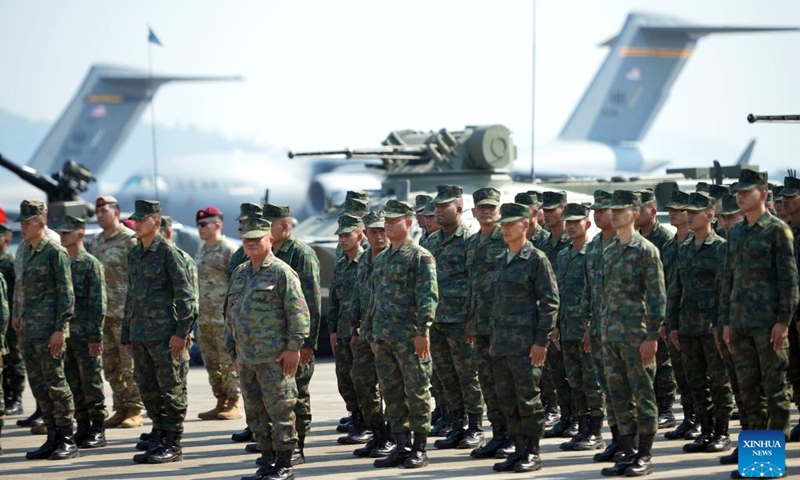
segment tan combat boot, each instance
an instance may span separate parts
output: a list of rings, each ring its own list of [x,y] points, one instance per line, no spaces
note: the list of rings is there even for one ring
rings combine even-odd
[[[216,417],[216,419],[221,420],[233,420],[242,418],[241,410],[239,408],[238,403],[239,399],[238,398],[227,399],[221,410]]]
[[[116,411],[113,416],[106,419],[103,424],[104,428],[115,428],[120,425],[125,418],[125,408],[120,408],[122,409]]]
[[[212,409],[208,411],[199,413],[198,418],[202,420],[212,420],[217,419],[217,416],[223,408],[227,400],[224,396],[217,397],[217,402],[216,406]]]
[[[123,428],[137,428],[142,426],[143,422],[142,416],[140,408],[125,408],[125,419],[119,424]]]

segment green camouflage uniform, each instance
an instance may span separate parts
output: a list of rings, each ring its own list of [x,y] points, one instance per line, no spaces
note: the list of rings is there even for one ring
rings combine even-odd
[[[89,344],[102,344],[103,326],[107,305],[105,277],[102,264],[82,247],[75,258],[70,259],[75,302],[74,314],[70,324],[69,338],[66,343],[65,374],[74,398],[75,418],[78,422],[87,421],[101,422],[106,417],[105,400],[102,372],[102,361],[100,356],[92,356],[89,352]]]
[[[494,295],[491,318],[493,332],[491,348],[497,395],[510,435],[521,435],[542,438],[544,431],[544,412],[540,397],[541,366],[533,366],[529,357],[532,344],[547,347],[550,335],[555,325],[559,304],[557,280],[545,254],[528,242],[509,262],[505,251],[497,258],[492,278],[492,288]]]
[[[0,273],[0,427],[4,426],[5,406],[5,392],[3,388],[4,366],[3,364],[5,356],[9,351],[7,344],[6,332],[11,322],[10,318],[11,314],[8,299],[8,292],[3,273]]]
[[[386,406],[385,415],[393,433],[406,435],[410,432],[428,433],[430,429],[430,394],[431,358],[423,360],[417,356],[413,342],[416,336],[429,337],[429,330],[435,316],[438,302],[438,286],[435,260],[429,252],[409,239],[403,244],[389,247],[374,259],[372,309],[362,325],[362,334],[376,344],[375,363]]]
[[[291,451],[296,446],[295,414],[298,392],[296,378],[284,376],[282,363],[274,361],[285,350],[299,351],[309,335],[310,316],[297,273],[288,265],[277,258],[270,252],[255,272],[249,260],[238,267],[233,274],[228,295],[225,336],[226,347],[231,357],[237,359],[248,426],[263,451]]]
[[[605,373],[616,419],[620,435],[655,435],[658,427],[658,412],[653,384],[656,367],[654,363],[643,367],[639,347],[644,340],[658,340],[659,328],[665,316],[666,293],[662,266],[657,248],[636,232],[628,244],[623,245],[615,238],[603,253],[603,290],[604,294],[602,338],[604,346]]]
[[[29,383],[42,412],[42,417],[50,428],[71,426],[74,412],[73,396],[66,379],[64,368],[65,348],[56,357],[50,353],[49,340],[54,331],[62,331],[68,336],[70,321],[73,315],[75,302],[69,258],[63,248],[45,236],[34,250],[28,242],[20,255],[22,266],[16,290],[15,308],[19,305],[21,326],[20,335]]]
[[[794,257],[792,233],[787,225],[766,211],[752,226],[746,220],[733,225],[729,233],[727,273],[721,292],[725,292],[721,302],[721,322],[730,328],[730,343],[743,405],[746,410],[748,429],[759,430],[780,430],[789,435],[789,413],[790,403],[786,377],[788,365],[788,340],[777,353],[770,341],[771,330],[776,323],[789,325],[798,303],[798,273]]]
[[[198,343],[214,397],[235,400],[239,399],[239,387],[238,374],[225,347],[222,333],[224,326],[224,317],[223,304],[228,290],[229,280],[227,269],[237,246],[227,238],[223,236],[209,248],[204,242],[194,257],[197,266],[199,295]]]
[[[536,228],[529,239],[534,246],[535,247],[547,253],[550,249],[551,242],[550,240],[552,235],[551,232],[542,227],[541,225],[537,224]]]
[[[234,271],[238,266],[249,260],[244,250],[243,246],[240,246],[231,256],[226,272],[229,278],[231,277]]]
[[[789,364],[787,372],[787,380],[792,387],[793,396],[793,400],[796,406],[800,409],[800,333],[796,330],[797,322],[800,321],[800,308],[796,309],[788,332],[789,348]],[[796,263],[800,271],[800,225],[792,229],[794,239],[793,246]]]
[[[3,378],[2,386],[5,395],[9,395],[15,392],[22,393],[25,388],[25,369],[18,334],[12,327],[12,322],[9,321],[4,331],[2,332],[5,336],[8,351],[2,360],[3,362],[2,372]],[[16,278],[14,264],[14,258],[9,252],[5,252],[0,257],[0,275],[4,276],[7,288],[7,297],[9,312],[13,311],[13,305],[15,281]]]
[[[192,283],[194,273],[186,267],[190,258],[157,234],[148,248],[139,243],[132,249],[128,257],[129,273],[129,287],[125,304],[125,317],[122,327],[122,344],[133,344],[135,374],[148,415],[153,420],[153,430],[182,433],[187,406],[186,380],[189,366],[189,352],[185,349],[178,359],[173,359],[169,345],[171,335],[188,339],[197,315],[196,283]]]
[[[113,410],[120,411],[127,409],[141,409],[144,405],[134,375],[133,355],[121,344],[121,334],[125,311],[125,304],[128,287],[128,254],[137,242],[134,232],[120,223],[117,229],[111,236],[107,237],[101,232],[93,237],[86,250],[103,264],[106,284],[107,300],[106,316],[103,327],[103,344],[102,365],[105,378],[111,386],[113,402]]]

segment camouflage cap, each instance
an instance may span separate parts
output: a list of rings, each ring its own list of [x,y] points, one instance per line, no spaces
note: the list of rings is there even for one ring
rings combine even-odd
[[[432,197],[425,206],[424,210],[420,213],[424,216],[433,216],[435,213],[435,202],[433,198]]]
[[[670,201],[665,207],[669,209],[684,210],[689,201],[690,194],[676,189],[671,192]]]
[[[79,230],[84,230],[86,225],[86,221],[84,219],[78,218],[70,215],[66,215],[63,223],[56,228],[57,233],[68,233],[73,232]]]
[[[715,208],[716,200],[707,192],[700,191],[698,192],[694,192],[690,194],[688,203],[685,206],[685,210],[696,211],[706,210]]]
[[[385,218],[395,218],[407,216],[411,216],[414,212],[413,207],[408,203],[403,201],[392,199],[387,202],[385,212],[384,214]]]
[[[266,235],[271,233],[271,224],[269,220],[263,217],[257,217],[255,218],[250,218],[244,222],[242,230],[242,238],[247,239],[252,239],[264,237]]]
[[[498,221],[500,223],[512,222],[529,218],[530,207],[526,205],[517,203],[503,203],[500,208],[500,213],[501,215]]]
[[[487,205],[500,206],[500,191],[494,188],[490,187],[486,187],[477,190],[472,194],[475,206],[483,205]]]
[[[347,214],[342,214],[338,219],[338,227],[336,231],[335,230],[335,235],[350,233],[364,226],[360,217]]]
[[[698,191],[709,192],[710,186],[711,185],[707,182],[698,182],[696,185],[696,191]]]
[[[258,218],[262,216],[263,210],[261,205],[250,203],[242,203],[240,206],[240,214],[236,219],[240,221],[247,220],[251,218]]]
[[[743,167],[740,171],[739,180],[732,192],[745,191],[753,189],[760,185],[766,186],[768,182],[768,176],[767,172],[760,172],[751,168]]]
[[[581,204],[575,203],[570,203],[565,206],[563,220],[566,221],[583,220],[588,218],[589,212],[589,207]]]
[[[443,185],[436,185],[437,192],[437,196],[434,198],[434,202],[438,204],[451,202],[462,197],[463,193],[463,188],[459,186]]]
[[[721,215],[730,215],[740,213],[741,211],[738,205],[735,195],[727,195],[723,197],[723,204],[722,209],[720,212]]]
[[[355,199],[365,201],[368,205],[369,201],[369,193],[365,191],[347,191],[345,199]]]
[[[279,218],[289,218],[292,216],[291,211],[289,206],[268,204],[264,204],[262,216],[271,222],[273,220]]]
[[[372,211],[368,213],[363,218],[363,222],[366,228],[385,228],[385,218],[383,209],[376,211]]]
[[[118,201],[115,197],[111,196],[101,196],[96,199],[95,204],[95,208],[99,208],[106,205],[118,205]]]
[[[418,215],[423,212],[427,203],[433,199],[433,197],[429,195],[423,194],[418,194],[415,198],[415,211]]]
[[[367,212],[369,209],[369,202],[361,199],[355,198],[347,198],[344,203],[344,209],[345,213],[350,214]]]
[[[515,195],[514,202],[520,204],[525,205],[529,207],[534,207],[538,208],[540,206],[540,202],[535,194],[530,192],[520,192]]]
[[[776,185],[772,190],[772,192],[774,196],[774,200],[777,201],[781,201],[784,197],[783,193],[784,187],[783,185]]]
[[[604,190],[599,189],[594,191],[594,202],[589,208],[593,210],[599,210],[608,208],[612,197],[612,193]]]
[[[45,214],[47,210],[43,201],[37,199],[25,200],[20,203],[20,213],[15,222],[24,222]]]
[[[715,185],[710,185],[708,192],[709,192],[710,196],[717,200],[721,199],[725,195],[730,194],[730,187],[723,185],[719,185],[713,184]]]
[[[797,195],[800,191],[800,179],[793,177],[785,177],[784,182],[784,188],[782,191],[782,195],[784,197]]]
[[[173,225],[173,219],[171,216],[167,215],[162,215],[161,220],[160,228],[162,229],[171,228]]]
[[[532,190],[528,190],[530,191],[526,192],[536,196],[537,199],[539,204],[541,205],[543,203],[544,199],[543,193],[539,191]]]
[[[4,235],[12,231],[11,228],[6,225],[2,223],[0,223],[0,235]]]
[[[641,204],[644,205],[655,201],[656,200],[654,192],[651,188],[647,188],[636,191],[641,195]]]
[[[128,219],[135,220],[140,220],[161,212],[161,207],[159,201],[147,200],[135,200],[135,210],[133,214]]]
[[[547,191],[543,193],[543,202],[541,208],[545,210],[550,209],[554,209],[566,205],[567,201],[567,195],[565,191]]]
[[[613,193],[611,202],[608,208],[613,209],[623,209],[631,207],[638,207],[642,205],[641,198],[641,193],[628,190],[615,190]]]

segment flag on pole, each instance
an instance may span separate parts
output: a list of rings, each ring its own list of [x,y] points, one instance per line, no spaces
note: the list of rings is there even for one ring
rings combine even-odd
[[[148,42],[159,46],[163,46],[163,45],[152,29],[152,28],[148,27]]]

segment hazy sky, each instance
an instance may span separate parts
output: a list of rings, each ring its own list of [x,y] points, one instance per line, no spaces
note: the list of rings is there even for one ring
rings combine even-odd
[[[34,119],[54,121],[75,92],[91,63],[107,62],[147,68],[147,24],[151,25],[165,45],[152,49],[155,71],[179,74],[244,75],[243,83],[168,85],[156,96],[157,124],[190,125],[271,146],[295,149],[374,146],[394,129],[457,129],[469,124],[504,123],[514,131],[517,144],[526,149],[531,137],[533,2],[519,0],[459,1],[231,1],[24,1],[0,0],[0,108]],[[747,125],[746,113],[800,113],[799,65],[800,33],[718,35],[702,39],[645,141],[647,147],[679,161],[719,158],[726,162],[735,158],[751,137],[758,137],[756,160],[789,165],[800,148],[800,125]],[[605,0],[539,1],[536,6],[536,142],[555,138],[608,52],[598,44],[618,33],[629,11],[644,10],[677,16],[697,23],[800,26],[800,1],[703,0]]]

